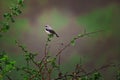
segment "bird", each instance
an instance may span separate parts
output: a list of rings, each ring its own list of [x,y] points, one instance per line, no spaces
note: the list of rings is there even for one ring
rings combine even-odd
[[[46,25],[45,26],[45,30],[48,35],[56,35],[56,37],[59,37],[57,33],[50,27],[52,26]]]

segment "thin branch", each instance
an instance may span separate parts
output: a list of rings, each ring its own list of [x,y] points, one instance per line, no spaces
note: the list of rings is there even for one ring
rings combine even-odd
[[[95,69],[94,70],[83,75],[77,75],[74,77],[82,77],[90,75],[96,72],[98,72],[102,70],[110,67],[115,67],[119,65],[111,64],[106,64],[108,65],[104,65],[99,68]],[[57,80],[65,78],[66,76],[73,77],[75,76],[72,74],[68,74],[66,75],[67,74],[63,75],[62,76],[55,79],[53,80]]]
[[[50,41],[50,37],[49,34],[46,42],[45,45],[45,56],[47,56],[47,55],[48,51],[47,53],[48,49],[47,51],[48,44],[51,40]]]
[[[94,34],[105,30],[100,30],[98,31],[97,31],[86,33],[81,34],[81,35],[74,38],[75,41],[78,39],[88,35]],[[62,53],[65,49],[71,45],[71,41],[61,49],[56,55],[56,57]]]
[[[94,73],[102,70],[110,67],[113,67],[113,65],[109,64],[105,65],[104,65],[99,68],[95,69],[92,71],[87,73],[87,74],[79,76],[77,77],[82,77],[90,75]]]
[[[25,48],[17,41],[15,41],[16,45],[21,48],[24,53],[29,53],[31,55],[33,53],[30,52]],[[39,66],[35,60],[34,62],[34,59],[30,56],[29,56],[32,62],[39,68]]]
[[[40,68],[39,64],[30,56],[31,61],[39,68]]]
[[[32,75],[32,72],[28,71],[30,70],[24,69],[20,69],[23,71],[31,75]]]
[[[82,73],[87,74],[86,70],[84,68],[83,69],[81,65],[77,64],[75,70],[76,74]]]

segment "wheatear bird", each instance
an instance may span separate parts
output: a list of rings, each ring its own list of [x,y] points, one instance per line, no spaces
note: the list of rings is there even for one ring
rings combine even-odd
[[[56,37],[59,37],[57,33],[48,25],[46,25],[45,28],[46,33],[54,35],[56,35]]]

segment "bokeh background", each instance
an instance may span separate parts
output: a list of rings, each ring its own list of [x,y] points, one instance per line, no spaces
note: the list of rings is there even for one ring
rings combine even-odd
[[[36,58],[40,59],[44,54],[44,48],[47,35],[44,30],[44,25],[48,24],[53,27],[60,37],[58,38],[54,37],[54,38],[50,44],[50,51],[53,56],[54,56],[59,49],[62,48],[61,43],[66,44],[74,37],[84,32],[84,29],[86,29],[86,32],[90,32],[100,30],[105,30],[105,31],[84,37],[76,41],[76,42],[75,46],[72,46],[66,49],[61,55],[62,66],[64,66],[60,68],[65,72],[73,71],[75,64],[80,63],[80,59],[81,60],[84,67],[87,71],[90,71],[105,64],[114,63],[120,63],[120,10],[120,0],[25,0],[25,4],[23,10],[22,8],[22,13],[20,16],[16,17],[16,21],[15,24],[11,24],[11,28],[8,32],[4,34],[4,37],[0,38],[0,48],[3,50],[7,51],[9,56],[13,59],[17,60],[17,65],[23,65],[24,63],[23,53],[15,44],[15,40],[19,41],[26,46],[29,51],[39,53],[38,57]],[[4,19],[3,18],[2,14],[6,12],[10,9],[7,8],[13,3],[16,3],[16,0],[0,0],[0,20]],[[103,76],[105,76],[105,80],[115,80],[115,74],[114,76],[115,71],[108,69],[104,71]],[[18,76],[17,77],[14,72],[12,75],[16,77],[14,77],[16,80]]]

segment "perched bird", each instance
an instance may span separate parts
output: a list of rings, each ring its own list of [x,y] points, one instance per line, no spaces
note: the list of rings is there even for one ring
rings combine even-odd
[[[45,25],[45,29],[46,33],[53,35],[56,35],[56,37],[59,37],[57,33],[48,25]]]

